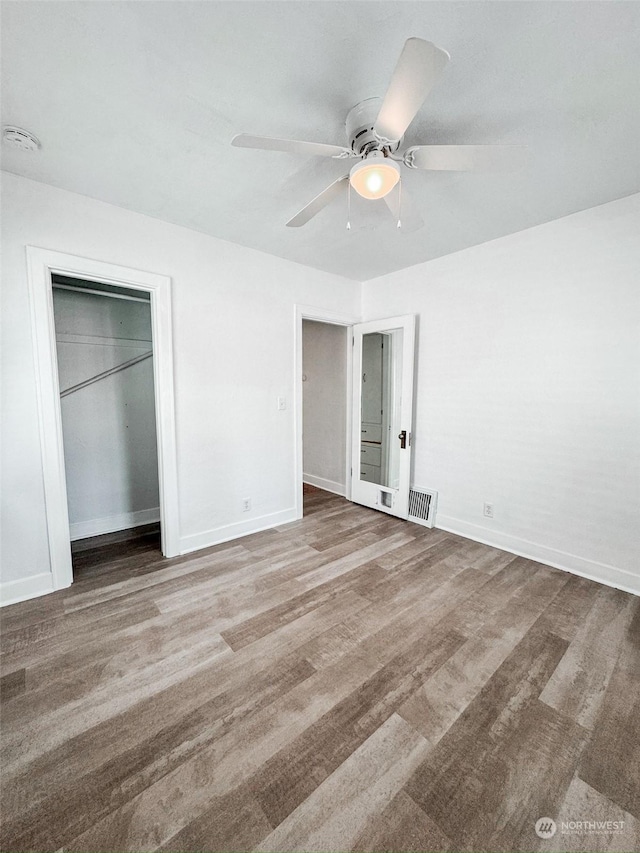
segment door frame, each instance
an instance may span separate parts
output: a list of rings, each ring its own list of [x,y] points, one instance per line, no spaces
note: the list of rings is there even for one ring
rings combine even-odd
[[[295,512],[297,520],[303,517],[303,386],[302,380],[303,372],[303,320],[309,320],[347,328],[346,343],[346,405],[345,426],[346,430],[345,459],[345,497],[351,501],[352,443],[351,439],[352,417],[352,380],[353,336],[351,327],[360,321],[358,317],[340,314],[329,310],[300,304],[295,304],[294,309],[294,338],[295,356],[294,397],[295,417],[294,428],[295,462],[294,466],[295,476]]]
[[[26,246],[31,317],[32,343],[35,368],[40,438],[50,562],[54,590],[70,586],[73,581],[60,397],[53,304],[52,273],[85,280],[117,285],[149,293],[152,325],[154,389],[157,441],[162,554],[167,557],[179,555],[179,513],[173,368],[173,354],[170,277],[34,246]]]

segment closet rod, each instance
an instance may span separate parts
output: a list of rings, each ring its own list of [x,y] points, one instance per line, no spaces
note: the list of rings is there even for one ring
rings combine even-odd
[[[135,357],[121,364],[116,366],[86,380],[68,388],[60,392],[60,397],[62,398],[71,394],[81,389],[97,382],[109,376],[124,370],[152,356],[154,352],[150,351],[141,355]]]
[[[77,292],[109,297],[113,298],[150,304],[150,300],[148,299],[110,292],[87,288],[86,287],[69,285],[58,283],[52,283],[54,288]]]

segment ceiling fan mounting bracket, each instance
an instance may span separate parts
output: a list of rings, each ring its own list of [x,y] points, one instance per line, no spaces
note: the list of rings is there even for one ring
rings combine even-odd
[[[393,141],[380,138],[374,131],[374,124],[382,102],[380,98],[370,98],[355,105],[348,113],[345,124],[348,145],[356,156],[363,157],[374,151],[380,151],[387,155],[396,151],[400,146],[402,139]]]

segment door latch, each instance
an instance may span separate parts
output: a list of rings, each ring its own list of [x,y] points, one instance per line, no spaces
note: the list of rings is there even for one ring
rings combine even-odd
[[[402,430],[399,434],[398,437],[400,441],[400,445],[401,449],[406,449],[406,444],[407,434],[406,430]]]

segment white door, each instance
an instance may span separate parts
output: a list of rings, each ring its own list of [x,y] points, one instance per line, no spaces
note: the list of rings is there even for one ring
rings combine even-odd
[[[353,471],[351,497],[354,502],[406,519],[408,515],[411,457],[415,315],[404,315],[355,325],[353,351]]]

